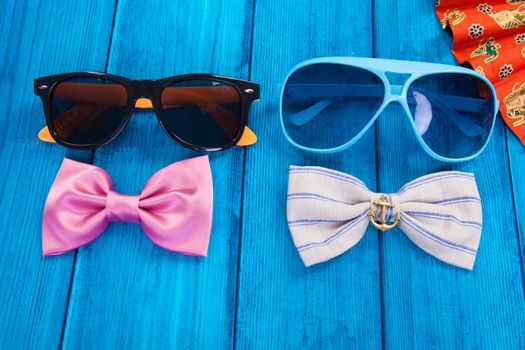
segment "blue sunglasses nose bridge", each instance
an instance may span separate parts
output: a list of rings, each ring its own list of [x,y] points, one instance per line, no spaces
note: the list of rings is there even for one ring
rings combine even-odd
[[[403,92],[404,86],[402,85],[390,85],[390,91],[387,91],[387,95],[385,97],[385,106],[393,102],[397,102],[403,106],[405,98]]]
[[[403,93],[404,85],[390,85],[390,97],[394,99],[395,100],[399,100],[397,99],[403,98]]]

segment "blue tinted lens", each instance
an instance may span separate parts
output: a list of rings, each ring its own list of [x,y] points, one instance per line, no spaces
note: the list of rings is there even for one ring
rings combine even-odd
[[[302,146],[317,149],[328,149],[338,147],[352,140],[365,126],[379,109],[384,97],[385,88],[381,79],[373,73],[367,70],[355,67],[337,64],[322,63],[307,66],[299,69],[290,76],[286,83],[282,100],[282,114],[284,126],[287,133],[293,141]]]
[[[425,143],[438,155],[449,158],[462,158],[471,156],[480,151],[489,137],[494,118],[495,101],[491,88],[482,80],[474,76],[456,73],[442,73],[424,76],[414,81],[409,88],[407,96],[408,102],[416,127],[417,132],[421,135]]]

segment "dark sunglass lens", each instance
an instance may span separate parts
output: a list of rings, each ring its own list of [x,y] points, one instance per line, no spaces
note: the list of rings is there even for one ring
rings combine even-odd
[[[480,78],[466,74],[452,73],[441,73],[424,76],[414,81],[409,88],[407,97],[412,116],[416,126],[416,130],[430,148],[440,156],[453,159],[469,157],[480,151],[490,135],[495,115],[495,100],[490,87]]]
[[[354,138],[366,125],[378,110],[384,98],[385,88],[381,79],[373,73],[367,70],[355,67],[338,64],[326,63],[319,63],[306,66],[292,73],[286,83],[281,103],[283,123],[286,132],[293,141],[302,146],[317,149],[329,149],[341,146]]]
[[[235,87],[228,83],[219,81],[200,79],[175,82],[169,85],[162,91],[161,98],[162,113],[164,126],[172,134],[190,145],[211,150],[221,148],[229,144],[240,136],[242,106],[240,94]]]
[[[93,146],[107,140],[117,131],[124,121],[127,111],[127,103],[128,97],[125,87],[110,80],[87,77],[66,80],[57,84],[53,90],[50,101],[52,128],[58,137],[68,143],[81,146]]]

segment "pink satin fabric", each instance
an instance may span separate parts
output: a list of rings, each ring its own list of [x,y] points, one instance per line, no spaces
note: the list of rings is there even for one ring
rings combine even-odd
[[[62,254],[75,249],[94,240],[106,229],[110,222],[126,221],[139,224],[147,236],[160,247],[187,255],[206,256],[210,236],[213,201],[213,186],[210,166],[207,155],[175,163],[158,171],[147,181],[140,195],[125,195],[113,191],[113,185],[110,177],[106,171],[98,167],[68,159],[64,160],[48,195],[44,210],[42,226],[42,248],[44,256]]]

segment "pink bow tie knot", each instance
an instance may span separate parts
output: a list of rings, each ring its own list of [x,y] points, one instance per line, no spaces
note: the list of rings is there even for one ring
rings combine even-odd
[[[188,255],[206,256],[210,237],[213,201],[213,187],[210,167],[207,155],[171,164],[155,173],[146,183],[139,195],[122,194],[114,191],[111,179],[105,170],[92,165],[64,159],[46,200],[42,224],[42,243],[43,255],[56,255],[65,253],[93,241],[113,222],[128,222],[138,224],[152,242],[163,248]]]
[[[110,222],[129,222],[139,224],[140,222],[139,211],[140,195],[131,195],[121,194],[110,189],[106,197],[106,204],[105,209],[107,220]]]

